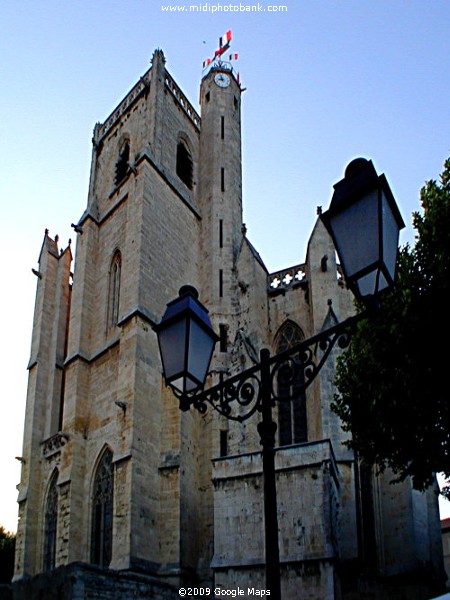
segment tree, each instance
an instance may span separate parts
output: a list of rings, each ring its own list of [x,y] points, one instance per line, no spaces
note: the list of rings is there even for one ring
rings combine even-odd
[[[13,577],[14,565],[14,560],[15,542],[16,536],[13,534],[6,531],[3,526],[0,526],[0,583],[10,583]]]
[[[450,478],[450,397],[447,371],[450,367],[448,351],[450,312],[447,308],[450,300],[450,159],[447,159],[439,182],[429,180],[421,191],[422,213],[413,213],[413,225],[417,233],[414,247],[405,246],[399,253],[396,286],[386,293],[376,314],[360,322],[349,350],[339,359],[336,380],[338,390],[333,407],[343,421],[345,429],[352,432],[352,440],[348,443],[362,459],[378,466],[382,470],[389,466],[396,475],[395,481],[400,481],[411,475],[414,488],[424,490],[434,479],[434,473],[441,472]],[[450,496],[449,486],[443,492]]]

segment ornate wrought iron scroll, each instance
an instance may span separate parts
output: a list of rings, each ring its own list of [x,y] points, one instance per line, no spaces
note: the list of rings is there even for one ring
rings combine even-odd
[[[345,349],[350,343],[352,334],[358,321],[365,317],[365,313],[360,313],[272,357],[266,363],[262,362],[225,380],[222,375],[219,383],[205,390],[197,391],[191,394],[177,394],[180,401],[180,408],[185,411],[192,406],[202,414],[206,412],[209,405],[228,419],[241,422],[247,420],[256,412],[262,412],[262,368],[270,368],[270,395],[272,406],[277,402],[284,402],[291,399],[284,393],[282,397],[277,394],[281,383],[284,390],[290,386],[295,386],[297,394],[306,391],[318,375],[334,347]]]

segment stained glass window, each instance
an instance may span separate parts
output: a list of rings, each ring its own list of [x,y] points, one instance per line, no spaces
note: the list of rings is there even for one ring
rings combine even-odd
[[[92,524],[91,547],[91,561],[96,564],[104,566],[109,566],[112,555],[112,536],[113,514],[113,485],[114,481],[112,460],[113,456],[112,452],[107,449],[104,452],[97,469],[94,482],[92,501]]]
[[[280,398],[278,405],[278,418],[279,440],[280,446],[303,442],[307,441],[307,427],[306,396],[302,388],[304,381],[303,371],[300,371],[295,381],[288,384],[279,378],[278,383],[278,395]],[[291,321],[286,321],[280,329],[276,337],[276,352],[278,353],[290,348],[304,339],[302,331],[296,324]]]
[[[56,556],[57,525],[58,507],[58,492],[56,483],[57,481],[57,472],[55,472],[51,480],[49,487],[45,506],[44,525],[44,554],[43,567],[45,571],[55,568]]]

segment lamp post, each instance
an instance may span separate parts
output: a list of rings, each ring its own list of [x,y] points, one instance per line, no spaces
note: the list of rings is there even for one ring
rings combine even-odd
[[[160,324],[155,327],[158,337],[165,380],[179,400],[181,410],[186,411],[193,407],[201,413],[206,413],[208,404],[227,419],[243,422],[259,412],[262,418],[258,425],[262,450],[264,493],[266,584],[273,598],[280,600],[281,596],[275,466],[275,435],[277,426],[272,417],[272,409],[279,400],[278,383],[282,381],[284,390],[295,385],[296,393],[305,391],[314,380],[334,347],[347,348],[356,323],[366,315],[360,313],[274,356],[266,349],[261,350],[259,363],[242,372],[228,378],[205,390],[204,386],[217,337],[213,329],[206,308],[199,302],[197,291],[191,286],[182,286],[178,298],[169,303]],[[320,216],[332,238],[340,259],[346,282],[357,298],[370,305],[394,280],[399,234],[404,224],[385,176],[378,176],[371,161],[359,158],[351,162],[346,169],[344,179],[337,183],[328,211]],[[321,356],[317,356],[317,349],[321,349]],[[283,401],[288,400],[283,393]]]

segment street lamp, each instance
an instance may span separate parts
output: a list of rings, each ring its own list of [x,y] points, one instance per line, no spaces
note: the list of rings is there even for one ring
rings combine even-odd
[[[277,382],[283,380],[283,389],[295,387],[297,394],[306,390],[320,371],[331,351],[336,345],[342,348],[348,346],[355,324],[366,315],[360,313],[274,356],[266,349],[261,350],[259,363],[242,372],[230,377],[207,389],[203,389],[217,336],[213,330],[205,307],[199,302],[197,291],[191,286],[182,286],[178,298],[169,303],[160,324],[155,327],[158,337],[165,380],[179,399],[181,409],[186,411],[192,406],[202,413],[206,412],[208,404],[227,419],[243,422],[259,411],[261,418],[258,428],[262,450],[264,491],[266,586],[276,600],[281,599],[275,461],[275,435],[277,426],[272,417],[272,409],[279,399]],[[370,303],[383,290],[393,283],[398,246],[399,231],[404,224],[384,174],[378,177],[371,161],[356,159],[347,166],[344,179],[336,184],[330,207],[321,217],[333,240],[342,265],[345,280],[357,298]],[[282,401],[289,400],[283,393]],[[319,347],[322,354],[316,355]]]
[[[338,254],[346,283],[358,299],[363,300],[368,297],[375,296],[393,283],[394,279],[400,229],[405,226],[385,175],[378,176],[372,162],[360,157],[350,162],[345,172],[345,177],[334,186],[334,191],[329,210],[320,216],[332,238]]]
[[[160,323],[156,328],[165,380],[167,384],[177,391],[181,398],[185,398],[190,393],[204,386],[215,343],[219,339],[213,329],[206,309],[198,300],[198,291],[192,286],[186,285],[179,289],[179,297],[168,304],[166,311]],[[182,402],[180,408],[187,411],[190,405]]]

